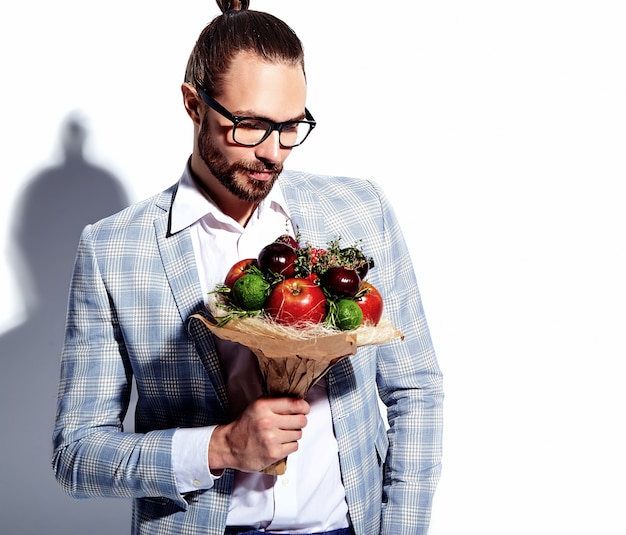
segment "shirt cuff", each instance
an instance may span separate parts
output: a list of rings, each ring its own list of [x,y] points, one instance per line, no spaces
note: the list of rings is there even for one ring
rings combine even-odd
[[[178,490],[182,494],[198,490],[209,489],[219,477],[212,474],[209,469],[208,462],[208,446],[213,432],[216,426],[195,428],[179,428],[174,433],[172,441],[172,458],[173,468]]]

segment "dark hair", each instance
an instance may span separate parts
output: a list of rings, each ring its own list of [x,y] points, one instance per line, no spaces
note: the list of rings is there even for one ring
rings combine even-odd
[[[235,55],[241,52],[250,52],[270,62],[278,62],[301,66],[304,72],[304,56],[302,44],[293,30],[281,20],[269,14],[247,9],[249,0],[216,0],[223,13],[211,21],[202,31],[189,57],[185,74],[185,81],[195,86],[199,86],[212,96],[219,96],[224,75]]]

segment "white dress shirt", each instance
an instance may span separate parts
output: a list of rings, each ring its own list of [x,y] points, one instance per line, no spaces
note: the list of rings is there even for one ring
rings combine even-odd
[[[268,531],[299,533],[326,531],[348,527],[347,506],[339,468],[337,443],[334,434],[326,384],[324,379],[312,388],[306,398],[311,407],[298,451],[288,457],[286,473],[281,476],[236,472],[234,489],[227,524],[249,526]],[[294,234],[287,207],[279,187],[274,187],[266,199],[261,202],[245,227],[220,211],[216,205],[197,189],[187,168],[181,179],[172,208],[171,227],[172,232],[190,228],[203,293],[206,297],[224,278],[230,267],[241,258],[256,258],[261,248],[282,234]],[[211,488],[216,477],[208,470],[208,444],[214,427],[176,430],[173,442],[173,460],[178,487],[181,493]],[[254,353],[243,346],[216,338],[216,344],[224,376],[229,401],[234,417],[249,403],[262,395]]]

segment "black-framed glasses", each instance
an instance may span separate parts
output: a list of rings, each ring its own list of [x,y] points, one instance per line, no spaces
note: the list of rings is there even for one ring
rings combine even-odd
[[[284,148],[292,148],[302,144],[316,125],[316,121],[306,107],[305,110],[305,120],[291,121],[278,123],[265,118],[241,116],[234,115],[209,95],[201,88],[196,89],[204,102],[210,107],[233,123],[232,136],[233,141],[239,145],[252,147],[260,144],[268,138],[274,130],[278,131],[280,146]]]

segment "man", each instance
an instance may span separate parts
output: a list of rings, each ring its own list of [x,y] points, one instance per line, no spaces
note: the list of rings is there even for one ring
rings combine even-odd
[[[133,534],[331,533],[336,535],[425,534],[440,467],[442,380],[433,351],[409,255],[393,212],[378,187],[370,182],[281,171],[291,149],[304,141],[315,122],[305,105],[306,87],[301,43],[289,27],[271,15],[228,6],[201,34],[190,58],[182,91],[185,108],[194,125],[193,153],[177,185],[83,230],[71,290],[54,441],[54,470],[61,485],[74,497],[123,496],[134,498]],[[253,355],[242,346],[216,339],[188,320],[192,314],[205,311],[205,298],[237,260],[256,256],[261,248],[279,235],[297,230],[303,242],[323,246],[339,236],[347,243],[359,242],[377,264],[368,278],[384,295],[386,315],[404,333],[404,340],[364,349],[338,363],[304,399],[262,397]],[[136,433],[123,433],[121,423],[128,407],[133,376],[137,386]],[[285,476],[266,475],[260,470],[289,455]],[[378,405],[378,394],[387,407],[389,426],[387,433]]]

